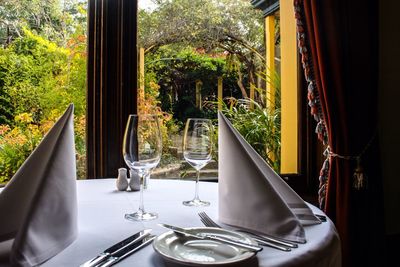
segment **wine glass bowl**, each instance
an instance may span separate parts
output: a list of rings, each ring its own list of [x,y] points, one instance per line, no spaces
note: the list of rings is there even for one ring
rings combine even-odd
[[[205,119],[189,118],[186,123],[183,140],[183,154],[184,158],[196,171],[196,176],[195,195],[193,199],[188,201],[184,201],[183,204],[187,206],[208,206],[211,204],[209,202],[200,200],[199,195],[199,186],[200,170],[210,162],[212,158],[212,139],[213,129],[211,121],[209,119]]]
[[[139,210],[134,213],[125,215],[126,219],[138,221],[151,220],[158,217],[156,213],[145,212],[143,201],[144,180],[146,175],[159,164],[162,151],[162,145],[161,134],[158,121],[158,117],[155,115],[130,115],[128,119],[125,131],[123,145],[123,157],[126,163],[131,170],[135,170],[139,176],[140,180],[140,195]]]

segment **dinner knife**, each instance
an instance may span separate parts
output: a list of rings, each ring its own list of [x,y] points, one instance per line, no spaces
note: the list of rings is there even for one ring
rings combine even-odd
[[[258,252],[262,250],[263,248],[259,246],[254,245],[238,241],[211,234],[204,234],[206,235],[196,234],[191,232],[185,229],[178,227],[166,224],[159,224],[159,225],[171,230],[175,232],[176,233],[191,237],[198,239],[206,239],[213,240],[232,245],[246,249],[254,252]]]
[[[108,248],[102,252],[98,255],[79,266],[82,267],[91,267],[95,266],[103,261],[107,258],[113,255],[121,250],[125,247],[131,244],[133,244],[141,240],[145,237],[149,235],[152,230],[150,229],[145,229],[119,242]]]
[[[113,255],[108,257],[105,261],[95,266],[96,267],[106,267],[111,266],[122,260],[127,257],[134,253],[134,252],[147,245],[151,243],[156,236],[154,235],[148,235],[144,237],[144,238],[137,242],[131,244],[125,247],[114,253],[113,254]]]

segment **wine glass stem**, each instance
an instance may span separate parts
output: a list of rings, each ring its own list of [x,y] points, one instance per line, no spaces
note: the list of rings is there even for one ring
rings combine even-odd
[[[196,170],[197,178],[196,177],[195,191],[195,195],[194,199],[199,199],[199,182],[200,174],[200,170]]]
[[[144,184],[145,174],[142,173],[140,176],[140,193],[139,212],[143,213],[141,214],[145,213],[144,207],[143,194],[144,188]]]

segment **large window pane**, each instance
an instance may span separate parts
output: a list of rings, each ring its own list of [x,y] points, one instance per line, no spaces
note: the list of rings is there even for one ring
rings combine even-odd
[[[264,31],[264,20],[262,12],[253,8],[250,2],[229,0],[173,1],[145,1],[139,0],[138,31],[139,78],[138,113],[158,112],[163,118],[164,144],[164,155],[160,166],[153,172],[152,177],[182,178],[195,176],[195,171],[184,160],[182,154],[182,131],[187,119],[195,117],[206,118],[213,120],[217,130],[217,110],[222,110],[257,151],[278,171],[280,170],[280,108],[271,108],[266,92],[266,84],[274,83],[274,87],[279,91],[279,74],[275,72],[266,74]],[[218,155],[216,145],[213,160],[202,171],[203,179],[217,179]],[[217,131],[213,137],[217,144]]]

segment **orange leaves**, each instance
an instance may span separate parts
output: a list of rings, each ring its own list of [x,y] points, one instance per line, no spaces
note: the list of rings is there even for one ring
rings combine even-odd
[[[8,132],[9,130],[10,132],[10,126],[8,125],[0,125],[0,136],[2,136]]]
[[[79,35],[77,35],[67,41],[67,48],[71,48],[70,49],[78,45],[85,44],[86,44],[86,39],[87,39],[85,35],[81,34]]]

